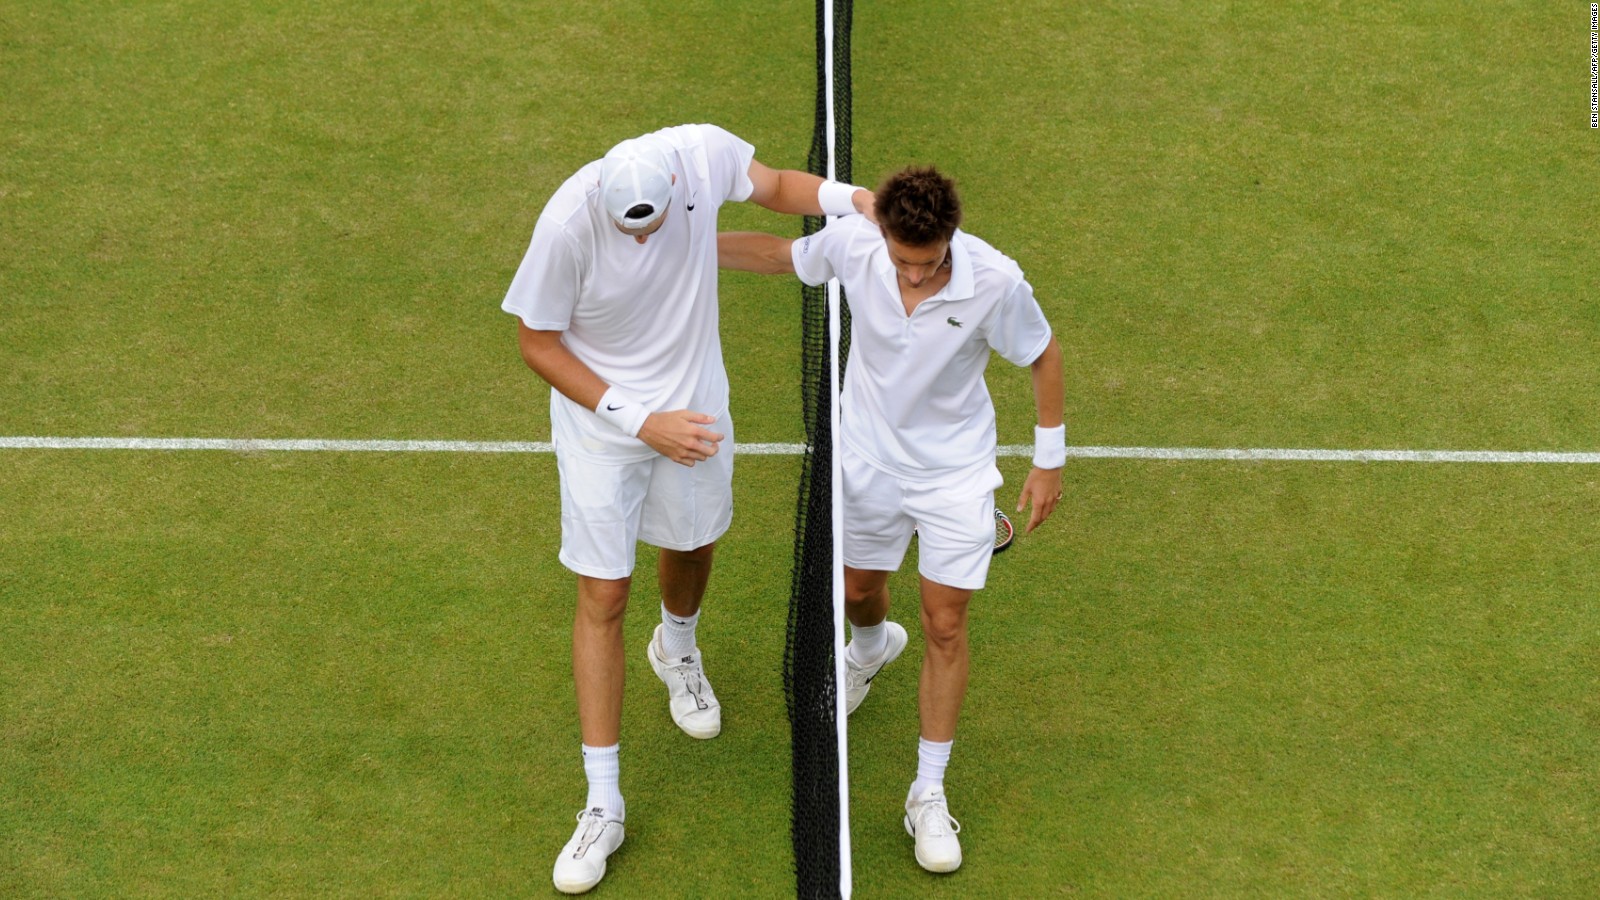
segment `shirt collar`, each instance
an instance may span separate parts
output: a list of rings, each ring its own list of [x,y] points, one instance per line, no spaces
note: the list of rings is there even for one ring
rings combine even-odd
[[[973,273],[971,255],[965,244],[966,235],[958,228],[950,241],[951,274],[949,283],[936,295],[942,302],[968,299],[975,296],[975,281]],[[899,298],[899,289],[896,270],[889,259],[886,245],[881,243],[874,257],[878,261],[880,279],[894,297]]]
[[[971,256],[965,244],[965,235],[958,228],[950,241],[951,264],[952,268],[950,280],[943,292],[948,300],[957,300],[970,298],[975,295],[975,282],[973,273]]]

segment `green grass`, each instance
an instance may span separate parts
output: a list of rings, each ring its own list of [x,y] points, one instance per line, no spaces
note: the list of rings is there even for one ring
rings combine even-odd
[[[1600,715],[1591,687],[1600,670],[1594,607],[1576,600],[1600,588],[1582,525],[1600,494],[1600,482],[1585,471],[1386,466],[1073,463],[1077,498],[1055,530],[1024,540],[1000,560],[973,613],[973,680],[952,764],[955,812],[963,822],[967,863],[950,885],[918,876],[891,813],[914,762],[914,671],[886,674],[851,722],[855,751],[855,838],[861,896],[1002,896],[1479,895],[1584,896],[1595,891],[1597,806],[1587,765]],[[910,578],[894,585],[915,638]]]
[[[481,457],[18,454],[1,498],[15,514],[3,526],[6,599],[0,622],[7,650],[0,672],[5,726],[0,758],[9,800],[0,809],[0,893],[219,895],[294,893],[508,895],[548,885],[550,855],[567,839],[582,793],[568,655],[571,577],[549,562],[559,541],[558,515],[549,503],[529,508],[516,485],[555,477],[551,458]],[[757,553],[730,560],[719,573],[717,645],[728,661],[719,689],[729,707],[725,738],[692,743],[671,725],[641,650],[652,628],[647,605],[628,622],[630,681],[626,757],[631,819],[641,822],[615,875],[621,893],[675,896],[670,870],[646,862],[702,848],[729,863],[704,882],[712,896],[787,879],[787,734],[781,682],[785,597],[755,573],[759,560],[788,552],[788,511],[741,496],[748,507],[731,539]],[[793,478],[794,459],[755,461],[769,478]],[[721,774],[717,780],[687,777],[690,765]],[[649,597],[654,577],[641,570],[639,591]]]
[[[912,566],[894,580],[895,612],[915,641],[851,722],[856,896],[1590,896],[1598,894],[1600,677],[1592,467],[1078,462],[1060,516],[1000,559],[972,617],[975,669],[949,779],[968,864],[949,879],[916,868],[897,811],[915,765],[916,618]],[[1071,441],[1095,445],[1596,450],[1600,284],[1582,235],[1595,206],[1580,4],[1119,3],[861,3],[855,39],[855,180],[867,184],[906,162],[937,162],[961,181],[969,229],[1020,260],[1064,342]],[[0,435],[545,439],[544,389],[519,361],[500,300],[549,192],[616,140],[670,123],[713,120],[752,141],[769,165],[803,165],[813,102],[812,10],[807,4],[95,3],[0,3]],[[583,790],[568,658],[572,579],[558,564],[554,462],[548,457],[0,451],[0,896],[521,896],[550,894],[549,866]],[[780,682],[796,460],[741,458],[735,526],[720,551],[702,634],[727,721],[718,741],[690,742],[670,725],[648,666],[630,650],[623,741],[630,835],[597,897],[788,896],[788,733]],[[797,292],[784,280],[731,275],[723,280],[723,333],[741,441],[799,441]],[[992,368],[1003,443],[1025,443],[1032,414],[1025,370]],[[654,566],[643,553],[627,636],[636,651],[652,628]],[[742,205],[724,210],[723,227],[795,231],[797,223]],[[1011,501],[1024,463],[1004,459]]]
[[[1592,475],[1560,468],[1074,463],[1077,499],[1052,530],[1025,538],[1001,560],[973,618],[974,679],[951,776],[969,856],[966,871],[941,881],[916,870],[895,812],[914,766],[916,649],[884,676],[852,723],[856,871],[862,896],[1008,896],[1047,889],[1107,895],[1452,892],[1582,895],[1593,889],[1597,807],[1589,758],[1600,709],[1590,688],[1600,671],[1594,607],[1571,601],[1600,589],[1582,525],[1600,494]],[[552,475],[549,458],[19,453],[5,491],[5,579],[2,743],[7,894],[440,893],[462,896],[540,891],[578,790],[573,708],[565,658],[569,578],[546,561],[556,542],[555,510],[521,503],[516,485]],[[793,474],[792,459],[742,460],[738,520],[717,575],[704,639],[728,713],[725,737],[692,743],[670,726],[644,660],[630,657],[625,732],[633,836],[607,883],[616,896],[782,896],[787,882],[787,748],[780,675],[782,636],[788,510],[763,495]],[[667,863],[694,845],[722,861],[689,888]],[[897,617],[917,633],[909,573],[895,581]],[[642,645],[652,625],[646,605],[628,621],[629,645]],[[718,777],[685,777],[689,764]]]

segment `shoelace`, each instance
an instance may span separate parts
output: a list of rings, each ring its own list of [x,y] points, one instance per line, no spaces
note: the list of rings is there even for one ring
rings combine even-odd
[[[930,837],[940,837],[953,833],[959,833],[961,829],[960,823],[948,814],[947,807],[943,801],[922,803],[916,816],[917,833],[922,834],[926,828],[926,835]]]
[[[708,705],[701,696],[703,685],[700,672],[696,670],[691,669],[679,674],[683,679],[686,689],[694,699],[699,710],[707,709]]]
[[[585,827],[574,852],[573,859],[580,859],[584,857],[587,851],[604,833],[606,823],[599,808],[577,813],[577,820]]]
[[[694,698],[698,709],[704,710],[709,708],[709,704],[702,698],[701,693],[704,686],[702,678],[703,670],[694,665],[692,657],[682,657],[683,661],[677,664],[669,664],[668,668],[674,671],[681,680],[689,694]]]

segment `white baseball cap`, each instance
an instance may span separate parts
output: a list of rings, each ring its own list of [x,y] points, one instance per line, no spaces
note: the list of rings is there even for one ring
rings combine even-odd
[[[648,226],[664,213],[673,196],[673,183],[670,164],[666,154],[657,143],[636,138],[623,141],[608,151],[602,161],[600,185],[606,210],[615,221],[626,228],[634,229]]]

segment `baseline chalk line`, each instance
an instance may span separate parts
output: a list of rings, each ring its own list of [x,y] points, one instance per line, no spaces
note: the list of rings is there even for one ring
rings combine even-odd
[[[553,445],[548,442],[401,440],[256,439],[109,437],[19,437],[0,437],[0,450],[133,450],[156,451],[304,452],[552,453]],[[1069,458],[1198,461],[1287,461],[1600,465],[1600,452],[1493,451],[1333,449],[1238,449],[1068,446]],[[799,455],[806,449],[802,443],[739,443],[735,449],[737,455]],[[1031,445],[1003,445],[998,448],[999,456],[1032,456]]]

